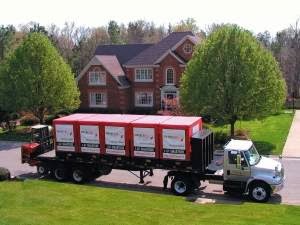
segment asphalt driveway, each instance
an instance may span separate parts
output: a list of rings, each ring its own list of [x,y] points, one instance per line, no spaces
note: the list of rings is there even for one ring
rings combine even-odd
[[[127,171],[117,170],[113,170],[111,174],[99,178],[90,185],[94,185],[104,187],[109,187],[125,189],[169,194],[169,191],[162,191],[162,181],[166,173],[164,170],[154,170],[154,176],[145,178],[145,184],[139,184],[139,179]],[[272,197],[271,202],[277,204],[279,203],[300,205],[300,174],[297,169],[300,168],[300,158],[283,158],[282,161],[285,167],[286,180],[286,184],[283,190]],[[25,164],[21,164],[20,153],[20,147],[21,143],[0,141],[0,167],[7,167],[11,172],[12,176],[36,177],[36,169]],[[236,203],[239,203],[243,201],[247,201],[247,199],[242,199],[239,197],[235,197],[223,195],[222,186],[205,182],[201,186],[199,192],[194,195],[189,197],[188,200],[200,202],[220,202],[224,201]]]

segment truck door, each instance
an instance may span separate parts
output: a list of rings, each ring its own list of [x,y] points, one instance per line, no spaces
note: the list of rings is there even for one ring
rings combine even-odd
[[[249,178],[251,173],[250,168],[243,153],[235,150],[229,150],[227,153],[227,159],[228,159],[226,163],[224,163],[224,180],[237,181],[246,182]],[[240,163],[238,163],[239,158],[240,159]]]

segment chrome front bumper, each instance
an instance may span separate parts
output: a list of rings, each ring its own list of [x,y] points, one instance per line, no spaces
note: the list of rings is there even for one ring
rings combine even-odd
[[[283,189],[285,181],[285,176],[281,181],[281,182],[277,184],[273,184],[271,185],[272,191],[272,193],[274,193],[278,192]]]

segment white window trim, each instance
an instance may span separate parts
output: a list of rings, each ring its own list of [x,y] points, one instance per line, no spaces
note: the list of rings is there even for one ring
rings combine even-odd
[[[153,68],[142,67],[140,68],[135,68],[134,79],[135,82],[153,82],[154,73]],[[152,72],[152,79],[138,79],[136,78],[137,70],[143,70],[141,69],[147,70],[151,70]]]
[[[183,46],[183,50],[185,54],[191,54],[193,51],[193,47],[191,43],[185,43]],[[186,47],[188,44],[191,48],[190,47],[191,50],[190,51],[186,51]]]
[[[175,85],[175,77],[176,77],[174,68],[172,67],[168,67],[167,69],[166,67],[165,74],[165,85]],[[167,83],[167,71],[170,69],[174,70],[173,71],[173,83]]]
[[[89,92],[89,107],[92,108],[107,108],[107,93],[105,92]],[[92,97],[91,95],[94,94],[103,94],[106,99],[105,104],[98,105],[94,104],[92,104]]]
[[[154,101],[153,103],[154,99],[153,96],[153,92],[149,91],[136,91],[135,94],[134,98],[135,106],[138,107],[153,107]],[[147,93],[147,95],[151,95],[152,96],[152,100],[151,104],[139,104],[137,101],[137,96],[142,93]]]
[[[95,71],[90,71],[88,74],[88,82],[90,86],[101,86],[106,85],[106,73],[107,72],[103,71],[93,70]],[[90,80],[91,73],[95,73],[95,72],[99,73],[100,77],[103,76],[104,76],[104,82],[98,83],[91,83],[91,78]]]

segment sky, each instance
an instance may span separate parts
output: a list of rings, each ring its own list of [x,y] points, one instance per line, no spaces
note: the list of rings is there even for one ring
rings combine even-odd
[[[164,25],[167,27],[169,23],[175,24],[182,20],[190,17],[195,19],[199,27],[204,30],[212,23],[235,23],[255,33],[262,32],[267,30],[274,36],[276,32],[295,24],[296,20],[300,18],[300,0],[197,0],[113,0],[13,0],[0,0],[1,13],[0,14],[0,23],[5,25],[12,24],[16,26],[33,21],[45,26],[55,24],[61,27],[66,22],[74,22],[78,26],[85,26],[94,27],[106,25],[111,20],[126,24],[130,21],[141,19],[148,21],[152,21],[157,25]]]

